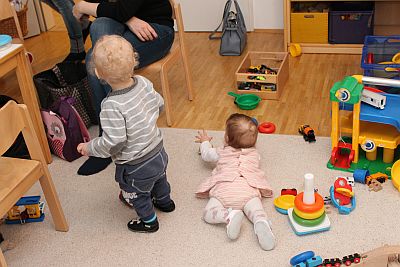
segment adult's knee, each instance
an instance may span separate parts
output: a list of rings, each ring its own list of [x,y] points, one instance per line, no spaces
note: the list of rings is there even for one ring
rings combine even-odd
[[[117,22],[114,20],[110,18],[104,17],[100,17],[96,19],[95,19],[91,25],[90,28],[90,36],[93,44],[99,39],[103,36],[106,35],[113,34],[112,29],[115,28]]]

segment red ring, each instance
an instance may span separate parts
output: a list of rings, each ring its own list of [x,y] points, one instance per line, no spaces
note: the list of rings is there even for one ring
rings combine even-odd
[[[324,208],[324,201],[322,197],[322,196],[317,193],[313,194],[315,195],[315,203],[311,205],[305,204],[303,201],[303,192],[302,192],[296,196],[294,204],[297,209],[303,212],[310,213],[316,212]]]
[[[260,133],[270,134],[275,132],[276,128],[276,126],[271,122],[264,122],[259,125],[258,129]]]

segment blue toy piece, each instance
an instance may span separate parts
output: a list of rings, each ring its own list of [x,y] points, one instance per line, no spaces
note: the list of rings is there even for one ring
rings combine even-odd
[[[12,37],[8,35],[0,35],[0,49],[5,48],[9,43],[10,45],[12,41]]]
[[[313,258],[315,255],[316,254],[312,251],[305,251],[291,258],[290,263],[292,266],[300,263],[305,262],[309,259]],[[306,266],[305,264],[304,266]]]
[[[306,266],[309,267],[315,267],[322,266],[322,258],[319,256],[314,256],[316,257],[312,257],[312,258],[307,260],[306,262]]]
[[[369,170],[357,169],[355,170],[354,171],[353,175],[355,182],[356,182],[364,184],[367,182],[365,181],[367,176],[369,176]]]
[[[288,214],[287,210],[276,207],[274,208],[280,213],[286,215]]]
[[[291,266],[293,267],[307,267],[306,263],[302,262],[301,263],[294,265]]]
[[[381,94],[386,96],[386,102],[385,109],[381,110],[374,107],[370,105],[365,103],[361,103],[360,118],[361,121],[365,121],[391,125],[397,128],[398,131],[400,131],[400,95],[390,94],[385,94]],[[352,111],[352,105],[344,104],[345,105],[340,105],[340,109]]]
[[[335,187],[331,186],[330,191],[330,195],[332,203],[338,210],[340,214],[348,215],[349,214],[355,209],[356,205],[356,200],[354,195],[351,199],[351,207],[341,206],[334,197],[334,188]]]

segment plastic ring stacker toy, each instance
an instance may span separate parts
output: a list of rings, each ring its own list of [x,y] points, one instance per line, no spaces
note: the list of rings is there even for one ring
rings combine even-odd
[[[296,57],[301,55],[302,51],[301,46],[299,44],[295,43],[291,44],[290,43],[289,50],[290,54],[292,57]]]
[[[303,203],[303,192],[301,192],[301,193],[297,195],[294,201],[294,204],[296,208],[300,211],[307,213],[314,213],[324,208],[324,201],[322,197],[322,196],[317,193],[314,193],[315,199],[315,203],[311,205]]]
[[[263,122],[265,123],[261,123],[258,127],[258,131],[261,133],[270,134],[275,132],[276,128],[276,126],[271,122]]]
[[[323,208],[320,210],[316,212],[310,213],[300,211],[296,206],[293,209],[294,212],[300,217],[304,219],[306,219],[310,220],[319,218],[325,211],[325,209]]]
[[[295,222],[302,226],[307,227],[311,227],[316,226],[320,224],[324,221],[326,215],[325,211],[321,216],[315,219],[309,220],[301,218],[295,213],[292,213],[293,218]]]
[[[290,263],[291,265],[295,265],[306,261],[311,258],[315,256],[315,253],[312,251],[306,251],[304,252],[299,254],[291,258]]]
[[[276,211],[284,215],[288,215],[288,211],[284,209],[279,208],[275,206]]]

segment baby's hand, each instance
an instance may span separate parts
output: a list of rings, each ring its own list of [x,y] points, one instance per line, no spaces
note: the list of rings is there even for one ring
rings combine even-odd
[[[81,154],[85,156],[88,156],[87,145],[87,143],[80,143],[77,147],[77,151]]]
[[[201,143],[207,141],[211,141],[213,137],[209,137],[206,131],[204,130],[200,131],[198,131],[198,135],[194,137],[196,138],[195,142],[197,143]]]

